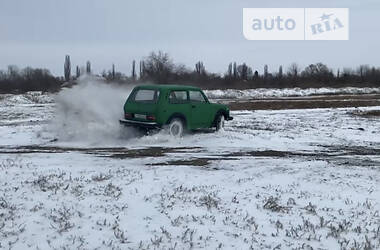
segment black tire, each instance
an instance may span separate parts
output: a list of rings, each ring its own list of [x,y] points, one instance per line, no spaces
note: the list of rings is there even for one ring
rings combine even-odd
[[[183,135],[185,128],[184,122],[179,118],[173,118],[169,123],[168,127],[168,131],[171,136],[174,137],[178,138],[183,136]]]
[[[216,118],[216,122],[215,127],[216,125],[216,131],[219,131],[224,129],[225,122],[225,118],[224,118],[223,114],[218,114]]]

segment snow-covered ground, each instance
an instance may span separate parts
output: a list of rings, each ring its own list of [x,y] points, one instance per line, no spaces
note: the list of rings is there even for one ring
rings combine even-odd
[[[380,94],[380,88],[367,88],[347,87],[345,88],[309,88],[305,89],[297,88],[273,89],[269,88],[262,88],[242,90],[233,89],[219,90],[205,90],[205,92],[209,98],[216,99],[244,99],[265,98],[288,97],[301,97],[308,96],[325,95],[362,94]]]
[[[0,248],[25,249],[112,249],[200,249],[376,249],[380,248],[380,138],[379,133],[380,119],[353,115],[356,111],[378,109],[380,107],[362,108],[265,111],[233,111],[234,120],[228,123],[224,131],[213,133],[207,131],[188,134],[181,139],[174,139],[161,132],[147,136],[139,135],[134,130],[120,130],[117,121],[106,121],[120,112],[112,112],[101,118],[98,104],[83,111],[83,96],[67,90],[54,97],[36,94],[32,100],[22,96],[0,96]],[[107,91],[102,90],[97,103],[107,103],[109,107],[116,107],[121,100],[105,98]],[[119,96],[126,96],[123,91],[118,90]]]

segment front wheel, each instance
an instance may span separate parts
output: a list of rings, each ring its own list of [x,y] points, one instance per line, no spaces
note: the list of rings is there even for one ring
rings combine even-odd
[[[174,137],[182,137],[184,130],[184,125],[181,119],[176,118],[172,120],[171,121],[169,124],[169,134]]]
[[[216,120],[216,131],[219,131],[224,129],[225,121],[225,119],[223,115],[218,115],[217,119]]]

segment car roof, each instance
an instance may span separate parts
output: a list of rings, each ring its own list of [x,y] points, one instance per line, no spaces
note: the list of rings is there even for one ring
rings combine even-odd
[[[153,84],[149,85],[140,85],[135,88],[144,89],[150,89],[167,90],[201,90],[200,88],[192,86],[186,85],[181,85],[163,84]]]

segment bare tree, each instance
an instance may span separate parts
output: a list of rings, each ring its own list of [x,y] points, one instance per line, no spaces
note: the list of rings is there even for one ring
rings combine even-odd
[[[325,64],[321,63],[316,63],[318,64],[311,64],[304,69],[301,74],[303,76],[302,77],[310,79],[314,81],[315,82],[322,83],[324,84],[329,81],[334,77],[334,75],[331,70]]]
[[[86,66],[86,72],[87,74],[91,74],[91,65],[90,61],[87,61]]]
[[[232,78],[232,64],[231,62],[228,66],[227,75],[229,78]]]
[[[233,78],[236,79],[237,79],[238,75],[237,70],[237,65],[235,61],[233,64]]]
[[[64,76],[66,81],[69,81],[71,78],[71,67],[70,56],[68,55],[65,56],[64,71]]]
[[[139,74],[140,79],[143,79],[145,76],[145,63],[144,61],[140,61],[140,67],[139,72],[140,76]]]
[[[310,65],[306,67],[302,73],[304,76],[309,77],[320,75],[327,74],[331,71],[329,69],[325,64],[319,63],[315,64],[310,64]]]
[[[20,72],[19,68],[15,65],[9,65],[8,68],[8,78],[11,80],[15,80],[20,77]]]
[[[244,63],[242,64],[238,66],[237,65],[237,69],[238,75],[241,80],[245,80],[245,81],[249,79],[250,78],[252,78],[253,72],[252,74],[252,69],[245,64],[247,63]]]
[[[152,80],[159,83],[167,83],[171,74],[172,74],[174,69],[174,65],[168,54],[161,51],[157,52],[159,53],[152,52],[144,62],[145,62],[144,67],[144,75],[145,75]]]
[[[7,74],[2,70],[0,70],[0,81],[3,81],[7,79]]]
[[[268,78],[269,73],[268,72],[268,65],[264,65],[264,78]]]
[[[203,62],[200,61],[196,63],[195,68],[195,72],[199,75],[204,75],[206,72]]]
[[[79,66],[76,66],[76,78],[79,78],[80,76],[80,70]]]
[[[350,68],[345,67],[344,69],[343,67],[343,77],[347,77],[346,78],[352,75],[354,75],[354,71]]]
[[[370,71],[370,69],[369,65],[360,65],[357,71],[359,76],[360,76],[360,80],[363,82],[364,81],[364,77],[368,75]]]
[[[298,65],[299,64],[293,63],[289,66],[287,73],[289,77],[293,77],[294,78],[298,77],[299,71],[300,73],[300,69]]]
[[[283,69],[282,64],[279,68],[278,77],[281,78],[283,77]]]
[[[132,77],[134,81],[136,78],[135,64],[135,60],[133,60],[132,65]]]
[[[254,78],[257,79],[259,78],[259,74],[257,70],[254,72]]]

